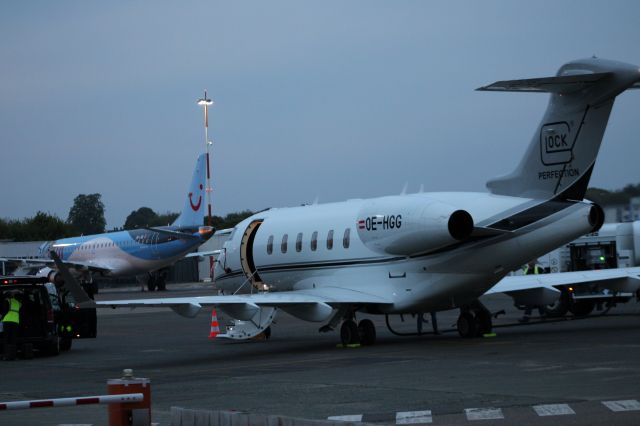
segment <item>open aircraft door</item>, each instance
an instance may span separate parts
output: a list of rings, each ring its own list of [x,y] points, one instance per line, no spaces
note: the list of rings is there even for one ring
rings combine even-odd
[[[263,283],[255,266],[253,255],[253,245],[257,231],[263,221],[261,218],[250,223],[245,230],[240,245],[240,254],[241,266],[244,273],[248,280],[250,280],[252,286],[260,290],[264,289]]]

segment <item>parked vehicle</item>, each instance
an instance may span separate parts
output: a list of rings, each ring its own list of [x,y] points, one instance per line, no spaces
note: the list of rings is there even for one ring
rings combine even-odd
[[[71,296],[48,281],[46,277],[22,276],[0,277],[0,304],[3,304],[13,290],[19,290],[19,299],[22,305],[20,312],[20,330],[17,343],[18,351],[28,358],[33,350],[50,355],[58,355],[60,351],[70,350],[74,338],[96,338],[97,332],[96,309],[78,308]],[[0,348],[4,353],[3,339],[0,339]]]

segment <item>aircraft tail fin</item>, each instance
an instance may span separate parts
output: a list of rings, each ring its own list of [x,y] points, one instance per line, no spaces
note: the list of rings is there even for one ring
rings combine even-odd
[[[171,225],[179,228],[196,227],[203,226],[206,207],[206,203],[205,198],[206,192],[205,188],[206,184],[206,155],[203,154],[198,157],[192,179],[188,191],[187,191],[183,209],[177,219]]]
[[[500,81],[478,89],[482,91],[503,91],[551,93],[549,104],[524,156],[514,171],[507,175],[489,180],[486,185],[493,194],[548,199],[583,200],[614,101],[619,94],[628,89],[640,88],[640,67],[633,65],[595,58],[569,62],[562,66],[556,76],[532,79]]]

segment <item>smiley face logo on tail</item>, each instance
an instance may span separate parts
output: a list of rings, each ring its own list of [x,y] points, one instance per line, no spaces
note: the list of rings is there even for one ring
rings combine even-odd
[[[188,194],[190,205],[193,211],[198,211],[201,205],[202,197],[201,195],[198,196],[198,200],[196,204],[195,205],[192,199],[193,195],[192,191]],[[202,191],[203,187],[203,186],[201,183],[199,186],[200,191]]]

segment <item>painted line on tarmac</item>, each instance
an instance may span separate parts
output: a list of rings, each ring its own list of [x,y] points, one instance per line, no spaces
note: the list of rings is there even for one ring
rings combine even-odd
[[[465,409],[466,419],[470,421],[485,420],[493,420],[504,419],[504,416],[500,408],[469,408]]]
[[[361,422],[362,420],[363,415],[362,414],[358,414],[356,415],[350,415],[334,416],[328,417],[328,420],[338,421],[353,422]]]
[[[423,411],[396,412],[396,425],[417,424],[424,424],[433,422],[432,414],[431,410],[425,410]]]
[[[575,411],[567,404],[546,404],[542,405],[537,405],[532,407],[538,416],[547,416],[570,415],[576,415]]]
[[[636,400],[623,400],[619,401],[602,401],[603,406],[604,405],[612,411],[615,412],[636,411],[640,411],[640,402]]]

